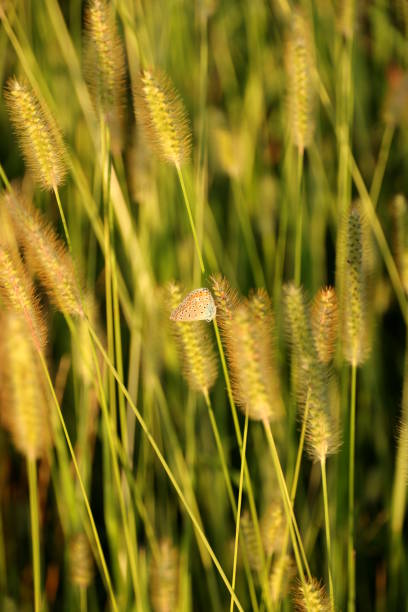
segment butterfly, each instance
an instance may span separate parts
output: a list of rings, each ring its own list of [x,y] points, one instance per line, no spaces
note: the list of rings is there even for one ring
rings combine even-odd
[[[209,322],[215,318],[216,312],[216,306],[211,292],[205,288],[200,288],[191,291],[177,307],[171,312],[170,319],[176,321],[192,321],[205,320]]]

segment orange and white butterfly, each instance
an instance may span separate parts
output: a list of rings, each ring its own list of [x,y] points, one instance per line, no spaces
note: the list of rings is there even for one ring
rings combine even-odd
[[[191,291],[177,307],[171,312],[170,319],[174,321],[181,321],[183,322],[204,320],[209,322],[215,318],[216,314],[216,306],[211,292],[205,288],[201,288]]]

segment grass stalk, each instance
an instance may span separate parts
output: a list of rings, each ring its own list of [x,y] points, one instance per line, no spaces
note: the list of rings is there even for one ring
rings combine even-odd
[[[41,579],[40,542],[39,519],[38,493],[36,463],[34,459],[27,458],[27,468],[29,487],[30,515],[31,525],[32,552],[34,587],[34,608],[35,612],[40,612],[41,606]]]
[[[356,389],[357,369],[356,365],[352,365],[351,372],[351,387],[349,437],[349,485],[348,508],[348,581],[349,585],[348,592],[348,612],[354,612],[355,608],[355,599],[356,595],[355,586],[355,559],[354,536],[354,487],[355,465],[355,429],[356,407]]]
[[[325,458],[320,461],[321,468],[324,511],[325,523],[326,545],[327,549],[328,569],[329,586],[331,606],[332,612],[335,610],[334,597],[333,583],[331,567],[332,560],[331,559],[331,541],[330,522],[328,500],[327,486],[326,469],[326,462]]]
[[[200,246],[198,240],[197,234],[193,217],[190,204],[185,185],[182,171],[180,165],[176,163],[176,168],[180,184],[182,191],[185,204],[192,232],[196,250],[202,274],[206,273],[205,272],[205,268]]]
[[[121,391],[124,395],[130,407],[134,413],[141,427],[177,494],[182,504],[191,520],[221,577],[239,610],[243,609],[221,565],[204,533],[171,470],[160,450],[156,442],[150,433],[145,422],[113,365],[110,361],[108,356],[90,323],[89,323],[88,328],[93,339],[105,362],[115,378]]]
[[[37,351],[46,379],[58,416],[69,450],[86,509],[90,522],[92,533],[94,537],[100,563],[102,568],[102,572],[105,579],[112,606],[114,612],[119,612],[119,611],[110,576],[96,526],[84,484],[80,472],[76,457],[65,422],[58,399],[57,399],[45,359],[41,351]]]
[[[234,547],[234,556],[233,565],[232,584],[233,588],[235,588],[236,578],[236,573],[238,553],[239,534],[240,528],[240,521],[242,500],[243,482],[245,460],[248,429],[248,413],[246,410],[245,420],[243,440],[243,447],[241,461],[241,465],[239,485],[238,505],[237,509],[236,520],[236,529]],[[234,607],[234,602],[231,597],[230,608],[230,612],[232,612]]]

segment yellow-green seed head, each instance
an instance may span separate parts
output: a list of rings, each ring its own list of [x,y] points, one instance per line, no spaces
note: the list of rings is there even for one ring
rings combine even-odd
[[[292,284],[287,284],[284,289],[287,318],[292,350],[292,369],[295,392],[303,416],[307,414],[306,429],[306,448],[312,460],[317,461],[323,461],[328,455],[337,451],[339,446],[339,433],[337,425],[331,413],[329,399],[329,372],[323,363],[319,360],[312,334],[310,322],[304,296],[302,289]]]
[[[70,539],[69,546],[70,576],[72,583],[81,588],[87,588],[92,582],[94,575],[94,569],[92,553],[87,536],[83,532],[79,532]]]
[[[24,83],[19,81],[15,78],[10,78],[5,89],[5,98],[10,117],[13,124],[27,165],[35,181],[39,183],[45,190],[50,190],[62,184],[66,175],[65,152],[61,135],[51,114],[39,101],[32,90]]]
[[[178,321],[171,321],[172,330],[175,335],[179,350],[181,361],[183,365],[183,374],[189,385],[192,389],[200,391],[205,395],[215,383],[218,373],[216,359],[212,343],[209,335],[208,324],[203,321],[194,321],[190,322]],[[180,286],[175,283],[170,283],[167,287],[167,299],[169,310],[173,310],[182,302],[182,294]]]
[[[295,602],[296,604],[296,609],[300,612],[329,612],[331,609],[331,605],[325,589],[316,579],[312,578],[303,585],[299,585],[296,594]]]
[[[345,238],[343,270],[342,325],[343,354],[345,359],[351,364],[356,366],[362,364],[367,357],[369,351],[366,315],[367,301],[367,278],[365,266],[365,260],[367,256],[362,215],[358,205],[353,205],[347,216],[345,228]]]
[[[292,581],[296,574],[294,563],[292,558],[289,555],[285,554],[284,555],[280,555],[274,560],[269,577],[269,582],[270,596],[272,603],[277,603],[283,599],[288,594]]]
[[[333,356],[335,349],[338,332],[338,315],[337,298],[334,288],[329,287],[319,290],[314,299],[311,311],[311,322],[315,347],[319,361],[325,364],[329,363]]]
[[[38,356],[30,336],[27,332],[26,322],[20,313],[9,310],[4,310],[1,316],[1,361],[3,365],[1,382],[3,391],[3,404],[1,408],[1,414],[3,423],[9,431],[16,448],[30,460],[34,460],[42,456],[51,442],[51,433],[47,398],[43,381],[42,371],[39,365]]]
[[[169,78],[162,71],[150,69],[142,71],[137,85],[134,90],[134,100],[136,117],[143,127],[151,145],[161,159],[168,162],[179,166],[190,157],[191,147],[191,132],[184,105]]]
[[[36,347],[40,350],[44,349],[45,341],[44,325],[41,316],[38,301],[34,294],[34,290],[20,259],[16,256],[13,256],[7,249],[0,245],[0,294],[6,305],[12,310],[22,316],[26,324],[26,331],[28,331]]]
[[[16,195],[5,194],[3,201],[7,208],[13,221],[18,239],[24,250],[25,260],[30,268],[40,279],[52,301],[59,310],[67,314],[83,316],[80,294],[72,260],[63,243],[57,236],[51,226],[33,206],[20,193]]]
[[[225,329],[224,333],[233,391],[235,401],[244,413],[248,412],[249,418],[256,420],[277,420],[283,415],[283,408],[277,371],[274,355],[275,351],[273,333],[273,317],[269,298],[264,290],[258,290],[249,300],[243,301],[233,310],[231,321]]]
[[[95,107],[103,116],[111,131],[112,142],[121,145],[123,128],[122,123],[126,98],[125,84],[126,72],[124,48],[117,29],[113,5],[104,0],[90,0],[85,10],[85,52],[84,67],[85,77],[89,87]]]
[[[287,86],[288,122],[292,140],[301,153],[308,147],[313,137],[314,125],[314,94],[312,82],[314,55],[310,39],[310,26],[300,10],[294,10],[286,45],[285,60],[287,79]]]
[[[172,612],[177,609],[179,585],[179,554],[177,548],[167,539],[160,541],[158,556],[152,561],[150,575],[150,590],[152,607],[155,612]]]

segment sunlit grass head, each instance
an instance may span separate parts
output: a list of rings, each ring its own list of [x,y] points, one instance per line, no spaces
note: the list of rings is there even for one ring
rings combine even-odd
[[[191,151],[191,131],[185,107],[180,97],[170,79],[163,71],[155,69],[145,69],[141,73],[137,84],[133,91],[136,117],[145,131],[149,143],[161,159],[178,166],[189,159]]]
[[[62,137],[52,116],[47,108],[38,99],[34,92],[25,82],[14,77],[9,79],[5,91],[5,98],[10,118],[12,122],[27,165],[35,181],[39,183],[44,189],[51,190],[62,184],[66,176],[65,153]]]

